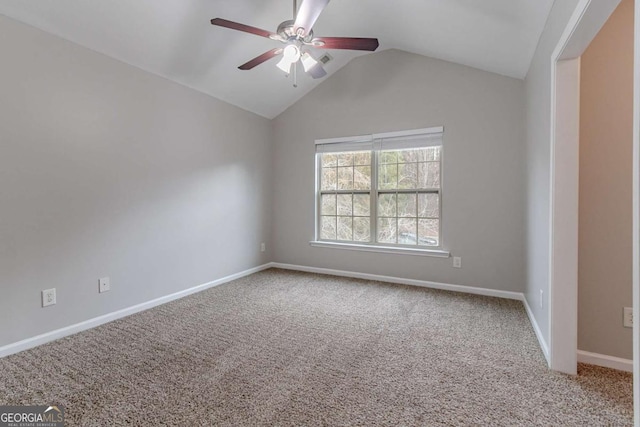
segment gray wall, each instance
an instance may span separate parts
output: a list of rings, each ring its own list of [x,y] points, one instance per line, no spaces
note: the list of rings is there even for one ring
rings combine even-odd
[[[0,186],[0,346],[139,303],[253,267],[268,261],[268,253],[260,253],[260,242],[269,242],[270,206],[269,201],[271,125],[270,121],[73,44],[0,16]],[[57,287],[58,305],[40,308],[40,290]],[[103,276],[110,276],[112,291],[101,295],[97,291],[97,279]]]
[[[369,273],[512,291],[524,291],[524,155],[523,132],[524,85],[522,81],[396,50],[389,50],[355,59],[274,120],[274,260],[279,262]],[[443,188],[443,237],[445,249],[462,258],[463,269],[452,269],[451,259],[363,252],[311,247],[314,227],[314,139],[418,128],[445,125]]]
[[[549,263],[549,227],[550,121],[551,55],[567,23],[579,0],[563,0],[555,2],[538,45],[529,71],[525,80],[526,100],[526,116],[525,120],[526,132],[526,237],[526,297],[545,340],[549,341],[548,303]],[[540,290],[544,290],[543,307],[540,309]]]
[[[582,56],[581,63],[579,232],[578,307],[578,349],[632,360],[632,329],[622,327],[622,308],[632,306],[632,180],[633,112],[634,18],[634,0],[623,0]]]

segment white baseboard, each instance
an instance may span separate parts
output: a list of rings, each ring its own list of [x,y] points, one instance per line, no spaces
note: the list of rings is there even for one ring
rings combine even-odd
[[[538,340],[539,344],[547,362],[547,365],[550,366],[550,354],[548,346],[542,334],[542,332],[525,297],[524,296],[523,301],[524,305],[531,324],[534,330],[536,336]]]
[[[480,288],[460,285],[449,284],[420,280],[378,275],[373,274],[313,267],[279,263],[273,262],[270,267],[276,268],[299,271],[355,278],[392,283],[409,285],[458,292],[502,298],[523,301],[525,296],[522,293],[484,288]]]
[[[268,263],[203,284],[181,291],[126,308],[59,329],[36,336],[17,342],[0,347],[0,358],[13,354],[92,328],[157,306],[229,282],[272,267],[272,263]]]
[[[633,360],[625,359],[617,357],[611,356],[579,350],[577,352],[578,362],[595,365],[627,372],[633,372]]]

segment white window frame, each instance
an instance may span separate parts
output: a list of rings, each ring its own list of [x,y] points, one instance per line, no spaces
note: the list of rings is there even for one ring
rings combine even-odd
[[[440,189],[423,189],[406,192],[425,193],[436,192],[439,196],[439,233],[438,246],[425,246],[377,243],[377,205],[378,193],[385,190],[379,190],[377,181],[378,167],[378,154],[380,150],[375,144],[380,141],[396,138],[426,136],[439,134],[443,140],[444,126],[428,128],[340,138],[320,139],[315,141],[316,146],[315,163],[316,172],[315,177],[315,203],[314,240],[310,241],[311,246],[375,252],[442,257],[449,257],[450,253],[443,249],[443,221],[442,217],[443,203],[443,166],[444,143],[441,141],[440,174]],[[321,216],[321,155],[323,151],[333,152],[330,148],[332,144],[341,144],[343,151],[346,145],[353,146],[353,151],[364,151],[371,150],[371,189],[365,192],[370,193],[371,207],[370,215],[371,221],[371,242],[365,242],[321,240],[319,236]],[[364,193],[359,191],[349,191],[350,194]],[[325,146],[327,150],[319,150],[319,146]],[[405,192],[388,190],[394,193]]]

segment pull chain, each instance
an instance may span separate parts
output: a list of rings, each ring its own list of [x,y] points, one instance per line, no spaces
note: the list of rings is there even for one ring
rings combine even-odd
[[[298,87],[297,82],[297,71],[298,61],[296,61],[293,65],[293,87],[296,88]],[[297,15],[297,0],[293,0],[293,19],[295,22]]]
[[[297,60],[295,64],[294,62],[293,75],[293,87],[296,88],[298,87],[297,82],[297,72],[298,64]]]

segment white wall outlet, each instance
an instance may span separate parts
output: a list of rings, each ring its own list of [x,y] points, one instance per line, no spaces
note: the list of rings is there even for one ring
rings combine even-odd
[[[628,328],[632,328],[633,326],[633,311],[631,307],[624,307],[623,310],[623,326]]]
[[[261,252],[265,252],[266,251],[266,247],[265,243],[261,243],[260,248]]]
[[[541,310],[544,306],[544,290],[541,289],[540,292],[540,298],[539,303]]]
[[[56,290],[57,289],[53,288],[51,289],[43,290],[42,293],[42,307],[44,307],[57,304],[56,303]]]
[[[453,267],[456,268],[461,268],[461,257],[453,257]]]
[[[110,279],[107,277],[103,278],[100,278],[99,281],[99,293],[110,291]]]

